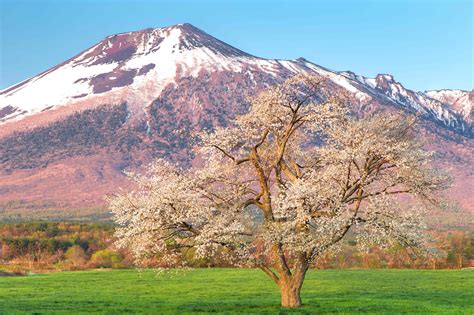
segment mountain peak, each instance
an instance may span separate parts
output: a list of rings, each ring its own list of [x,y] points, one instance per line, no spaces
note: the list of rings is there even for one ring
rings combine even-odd
[[[181,33],[180,40],[180,49],[188,49],[201,48],[205,47],[210,50],[214,53],[229,57],[239,57],[246,56],[250,57],[250,55],[212,36],[200,29],[189,23],[182,24],[177,24],[168,28],[174,29],[178,29]]]
[[[394,78],[391,74],[379,74],[376,76],[376,80],[379,81],[384,81],[390,83],[396,83],[396,82]]]
[[[189,23],[181,23],[183,24],[178,24],[167,27],[170,28],[176,28],[182,30],[183,32],[190,33],[202,33],[206,34],[204,31],[193,25]]]
[[[164,46],[168,46],[173,52],[187,50],[207,48],[213,53],[229,57],[252,56],[212,36],[200,29],[189,23],[183,23],[160,28],[148,28],[136,31],[109,35],[96,46],[107,54],[110,52],[116,54],[117,51],[123,51],[118,55],[119,59],[111,58],[115,61],[121,61],[121,58],[134,54],[148,54],[156,51]],[[162,45],[163,41],[167,41],[169,45]],[[111,61],[108,57],[106,61]]]
[[[205,32],[189,23],[180,23],[182,24],[177,24],[161,27],[149,27],[147,28],[134,31],[125,32],[112,34],[105,37],[105,39],[113,38],[119,36],[136,36],[138,35],[148,33],[146,34],[155,33],[168,32],[174,29],[176,29],[180,30],[184,32],[198,32],[203,33]]]

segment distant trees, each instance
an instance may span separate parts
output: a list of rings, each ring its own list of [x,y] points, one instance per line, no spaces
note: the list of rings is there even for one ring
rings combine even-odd
[[[118,244],[131,250],[138,262],[146,260],[150,255],[159,254],[162,259],[176,265],[180,265],[179,258],[192,248],[198,257],[213,257],[218,252],[227,254],[222,257],[237,266],[257,266],[281,289],[281,305],[287,307],[301,306],[300,291],[307,271],[317,259],[341,246],[349,231],[355,232],[357,245],[365,249],[373,245],[398,244],[415,251],[425,248],[423,215],[428,204],[435,204],[440,191],[446,187],[448,180],[427,166],[431,154],[422,150],[413,130],[413,121],[386,113],[359,119],[350,116],[341,96],[326,94],[323,81],[318,77],[297,76],[280,85],[272,87],[252,99],[251,106],[247,113],[237,117],[232,126],[215,128],[211,133],[200,133],[199,168],[183,169],[162,160],[155,161],[148,175],[129,175],[142,187],[139,191],[121,194],[111,200],[110,207],[119,226],[117,230]],[[411,203],[400,203],[400,195]],[[370,266],[370,255],[366,264]]]
[[[5,269],[18,272],[27,271],[84,269],[91,268],[124,268],[133,266],[132,262],[133,258],[127,251],[118,251],[113,245],[113,228],[109,225],[97,224],[41,222],[43,223],[13,223],[0,225],[0,270]],[[426,259],[420,258],[413,260],[409,249],[397,244],[384,248],[373,246],[367,251],[361,251],[352,235],[340,245],[338,251],[325,253],[318,258],[315,266],[326,269],[333,268],[422,268],[434,269],[474,267],[474,245],[472,232],[458,230],[448,231],[429,231],[432,238],[438,240],[435,244],[437,251]],[[164,267],[180,264],[196,267],[228,267],[233,265],[228,260],[229,250],[222,246],[216,251],[215,255],[207,257],[198,257],[195,249],[183,249],[183,254],[176,257],[176,261],[163,260],[160,255],[150,255],[147,259],[147,266]],[[85,253],[85,261],[70,261],[65,254],[73,247],[81,247]],[[459,241],[464,245],[459,247]]]
[[[15,266],[29,270],[41,270],[58,269],[63,270],[93,268],[107,268],[124,267],[127,263],[126,259],[113,248],[113,226],[105,224],[55,223],[48,222],[24,223],[4,224],[0,225],[0,266]],[[105,264],[93,256],[98,253],[97,257],[101,257],[106,252]]]
[[[472,237],[466,237],[466,233],[459,231],[455,231],[449,235],[447,240],[450,244],[446,247],[447,257],[448,261],[452,264],[456,265],[457,268],[462,268],[465,264],[465,262],[470,260],[474,255],[474,243]]]

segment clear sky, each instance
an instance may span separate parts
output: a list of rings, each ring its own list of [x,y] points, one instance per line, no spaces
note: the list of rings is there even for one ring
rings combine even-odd
[[[0,0],[0,88],[2,89],[41,72],[75,55],[96,43],[107,35],[151,27],[160,27],[187,22],[244,51],[260,57],[288,59],[303,57],[317,64],[336,70],[349,70],[372,78],[378,73],[391,73],[408,88],[418,90],[449,88],[474,89],[473,68],[473,0],[377,0],[277,1],[259,1],[203,0],[199,1],[91,0]]]

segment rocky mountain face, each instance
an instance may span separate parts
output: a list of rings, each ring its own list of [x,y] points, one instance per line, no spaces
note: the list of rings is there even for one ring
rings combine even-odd
[[[449,90],[418,92],[407,89],[390,75],[382,74],[370,79],[350,72],[332,71],[301,58],[294,60],[274,60],[255,57],[229,45],[187,23],[164,28],[149,29],[110,36],[76,56],[53,68],[0,92],[0,204],[15,201],[29,202],[46,201],[59,206],[72,207],[96,206],[103,204],[103,196],[130,185],[122,173],[126,169],[137,169],[156,157],[164,157],[183,163],[190,163],[192,159],[190,136],[194,131],[219,125],[223,126],[237,114],[244,112],[248,106],[247,96],[253,95],[264,88],[299,73],[318,74],[329,79],[327,88],[349,95],[355,111],[388,110],[423,114],[420,132],[427,140],[427,147],[437,152],[436,165],[451,167],[457,178],[452,196],[465,208],[474,210],[474,199],[472,191],[474,134],[472,108],[474,95],[472,91]]]

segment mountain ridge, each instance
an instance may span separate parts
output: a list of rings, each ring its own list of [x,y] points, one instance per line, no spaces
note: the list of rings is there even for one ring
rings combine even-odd
[[[194,131],[226,125],[228,121],[248,108],[247,97],[299,73],[319,75],[328,79],[327,90],[347,94],[355,111],[387,110],[407,113],[420,112],[422,119],[420,132],[429,140],[429,147],[437,152],[439,165],[454,166],[457,180],[454,193],[465,208],[474,209],[474,199],[469,192],[474,171],[472,167],[473,162],[474,135],[472,120],[472,92],[456,90],[452,92],[418,92],[407,89],[390,74],[379,74],[373,79],[347,71],[334,71],[301,58],[293,60],[265,59],[248,54],[219,40],[189,24],[181,24],[173,26],[111,35],[66,61],[38,75],[0,92],[0,203],[15,200],[31,201],[46,200],[77,206],[103,204],[103,196],[129,184],[123,174],[124,169],[139,169],[154,158],[163,157],[183,163],[192,163],[192,145],[188,139]]]
[[[271,73],[288,71],[293,74],[310,71],[329,77],[334,82],[359,95],[360,100],[368,99],[365,92],[357,91],[358,87],[353,85],[361,84],[373,94],[378,90],[379,94],[385,94],[390,100],[403,106],[416,107],[421,103],[425,114],[430,114],[444,124],[469,136],[473,136],[472,120],[467,118],[472,117],[472,97],[467,99],[468,104],[463,106],[460,112],[451,107],[447,97],[441,100],[422,92],[414,92],[405,88],[389,74],[380,74],[373,78],[368,78],[349,71],[334,71],[320,66],[301,58],[295,60],[267,59],[254,56],[244,52],[215,38],[190,24],[185,23],[162,28],[149,28],[137,31],[111,35],[72,58],[36,76],[0,91],[0,102],[7,105],[0,109],[0,124],[12,119],[16,120],[26,115],[34,114],[41,110],[47,110],[76,99],[86,99],[99,94],[140,83],[140,76],[146,77],[148,73],[153,73],[156,68],[166,69],[166,65],[156,64],[156,60],[168,59],[181,65],[175,71],[189,70],[195,77],[193,59],[198,63],[214,63],[235,71],[242,71],[242,64],[250,65]],[[51,85],[41,83],[46,80],[62,67],[67,67],[59,76],[60,80],[53,77],[50,81],[57,86],[64,82],[69,94],[65,93],[48,98],[40,93],[44,90],[51,90]],[[168,73],[168,75],[156,75],[149,78],[172,84],[175,73]],[[194,51],[189,60],[171,57],[188,51]],[[37,108],[31,103],[31,99],[46,99],[43,107]],[[73,70],[74,80],[68,83],[66,77]],[[160,88],[156,87],[154,94],[159,94]],[[83,74],[79,75],[81,65],[87,65],[82,68]],[[468,93],[467,91],[455,90],[459,93]],[[22,93],[21,89],[26,89],[28,93]],[[146,103],[152,99],[144,99]],[[158,53],[164,51],[163,55]]]

